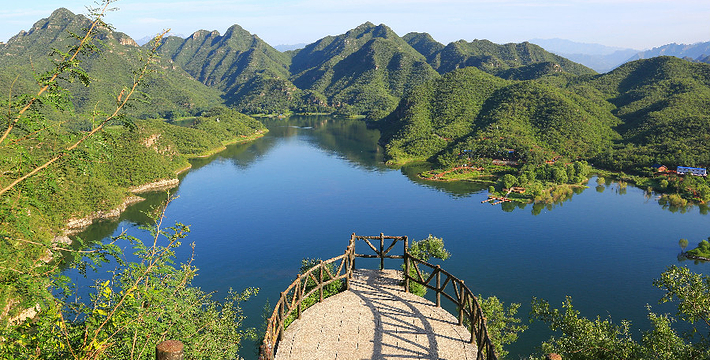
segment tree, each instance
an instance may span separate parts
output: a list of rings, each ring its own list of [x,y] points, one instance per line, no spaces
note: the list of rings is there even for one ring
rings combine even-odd
[[[10,285],[0,290],[0,307],[5,310],[0,315],[3,322],[23,308],[34,307],[37,302],[50,297],[47,291],[47,276],[57,270],[60,262],[49,262],[41,259],[51,258],[53,253],[71,250],[67,246],[51,242],[47,223],[52,219],[40,219],[36,214],[41,213],[44,205],[38,197],[53,193],[57,190],[60,179],[55,170],[58,166],[73,166],[63,160],[86,164],[73,157],[79,152],[88,153],[101,151],[90,146],[90,141],[109,124],[118,123],[128,126],[132,124],[123,112],[140,92],[139,87],[152,71],[152,66],[156,58],[156,50],[164,33],[156,37],[150,48],[143,56],[141,66],[134,71],[133,81],[115,96],[115,103],[111,109],[105,112],[96,111],[91,119],[90,129],[84,132],[68,133],[61,128],[61,121],[54,120],[51,115],[59,113],[71,113],[72,106],[69,92],[61,86],[63,82],[78,81],[89,87],[92,78],[81,67],[82,60],[100,51],[99,34],[112,29],[104,20],[113,0],[102,0],[97,7],[89,8],[90,21],[83,34],[69,33],[74,42],[65,49],[53,49],[50,53],[53,65],[47,72],[35,74],[38,89],[33,93],[16,93],[11,85],[1,103],[6,109],[0,116],[0,227],[0,282]]]
[[[95,112],[85,132],[69,133],[62,130],[60,121],[51,118],[54,110],[65,111],[71,108],[69,95],[59,82],[78,80],[88,87],[91,77],[80,67],[81,58],[97,51],[100,31],[110,31],[103,19],[114,0],[103,0],[98,7],[89,9],[91,20],[83,35],[69,34],[77,41],[67,51],[53,49],[53,68],[36,76],[38,89],[34,94],[16,94],[10,87],[6,107],[0,120],[0,255],[0,283],[9,285],[2,288],[3,323],[0,327],[0,359],[96,359],[103,358],[154,359],[155,344],[167,338],[182,340],[187,346],[188,358],[235,357],[241,339],[253,336],[253,331],[240,328],[244,317],[238,304],[258,290],[248,289],[241,293],[230,292],[224,301],[219,302],[190,283],[198,271],[190,262],[174,265],[174,251],[189,232],[189,227],[179,223],[167,228],[162,227],[165,205],[154,213],[154,226],[148,229],[152,242],[147,244],[137,238],[121,235],[111,242],[88,247],[78,244],[80,251],[39,238],[35,214],[42,204],[26,194],[56,186],[56,167],[72,168],[74,154],[79,151],[93,151],[91,141],[109,124],[133,125],[123,112],[139,92],[139,87],[151,72],[156,50],[164,33],[156,37],[134,75],[133,82],[116,95],[114,108],[107,112]],[[88,268],[95,268],[111,259],[115,267],[110,278],[97,282],[89,299],[81,299],[66,278],[56,274],[61,262],[38,259],[58,251],[72,251],[82,258],[71,265],[85,273]],[[35,318],[9,320],[12,310],[29,306],[40,312]],[[115,241],[127,241],[132,245],[137,262],[126,262]]]
[[[682,237],[679,241],[679,246],[680,246],[682,251],[684,251],[686,247],[687,249],[688,244],[688,240],[683,238]]]
[[[644,332],[640,342],[634,339],[631,323],[623,319],[620,325],[614,324],[611,320],[598,317],[593,321],[579,316],[579,311],[575,310],[569,297],[563,303],[564,311],[552,308],[546,300],[533,299],[531,315],[534,319],[547,323],[551,329],[562,333],[541,344],[544,353],[560,353],[564,359],[707,359],[710,355],[710,276],[693,273],[686,267],[670,266],[653,284],[664,292],[661,303],[677,301],[678,305],[677,318],[691,324],[691,329],[680,336],[671,326],[677,319],[669,315],[659,315],[649,311],[649,319],[652,326],[651,330]]]
[[[170,199],[152,213],[153,225],[142,228],[150,234],[151,242],[146,244],[140,239],[122,234],[107,245],[95,245],[96,252],[105,255],[76,262],[73,267],[97,266],[111,258],[115,265],[110,278],[96,281],[89,299],[83,299],[75,292],[65,276],[53,275],[52,291],[63,294],[45,302],[40,315],[36,319],[1,329],[0,335],[4,340],[0,347],[0,358],[45,359],[155,359],[155,344],[167,339],[180,340],[185,344],[188,357],[197,359],[236,358],[240,342],[244,338],[255,338],[254,329],[241,329],[244,316],[239,304],[259,291],[250,287],[239,294],[230,290],[224,301],[213,300],[213,295],[190,285],[197,272],[190,259],[178,266],[174,266],[175,250],[189,233],[189,226],[179,223],[167,228],[163,227],[164,212]],[[139,260],[132,262],[124,262],[121,250],[115,245],[115,241],[128,241]]]

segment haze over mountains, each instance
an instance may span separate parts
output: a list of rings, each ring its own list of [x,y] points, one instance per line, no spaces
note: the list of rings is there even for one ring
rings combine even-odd
[[[557,38],[553,39],[533,39],[529,41],[538,45],[556,54],[589,67],[600,73],[608,72],[626,62],[658,56],[674,56],[700,62],[708,62],[710,58],[710,42],[704,42],[693,44],[669,44],[649,50],[639,50],[626,48],[610,47],[598,44],[582,43]]]

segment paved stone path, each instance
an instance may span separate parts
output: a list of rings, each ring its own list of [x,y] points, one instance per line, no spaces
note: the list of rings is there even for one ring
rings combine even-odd
[[[356,270],[351,281],[351,290],[331,297],[303,312],[301,319],[294,321],[287,329],[278,347],[276,360],[319,359],[448,359],[454,360],[476,359],[476,346],[469,343],[470,334],[466,328],[458,325],[457,318],[424,298],[405,292],[399,284],[401,276],[397,270]]]

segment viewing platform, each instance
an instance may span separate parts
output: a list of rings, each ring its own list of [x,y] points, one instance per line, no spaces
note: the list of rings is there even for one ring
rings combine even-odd
[[[287,328],[275,356],[276,360],[324,359],[477,359],[476,345],[470,343],[470,330],[459,324],[456,317],[427,299],[403,291],[401,270],[374,270],[356,269],[350,282],[350,290],[341,293],[328,298],[305,311],[300,319],[294,322]]]
[[[478,300],[464,282],[441,268],[414,257],[409,252],[407,236],[352,236],[344,254],[324,261],[301,273],[281,294],[267,325],[259,356],[259,360],[322,359],[454,359],[498,360],[487,330],[486,320]],[[356,269],[355,258],[378,258],[380,263],[379,270]],[[410,292],[413,283],[435,292],[435,303]],[[402,259],[404,271],[385,268],[385,259]],[[374,254],[356,253],[356,243],[365,243]],[[455,314],[448,313],[442,306],[442,298],[454,304]],[[402,242],[402,255],[391,255],[389,251]],[[386,248],[385,240],[392,241]]]

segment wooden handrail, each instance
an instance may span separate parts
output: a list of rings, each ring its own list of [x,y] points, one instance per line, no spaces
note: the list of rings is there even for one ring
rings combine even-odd
[[[405,288],[409,288],[409,282],[412,281],[436,292],[436,306],[441,307],[441,294],[457,306],[458,312],[459,325],[464,325],[467,319],[469,330],[471,335],[470,342],[476,344],[478,349],[477,360],[497,360],[494,346],[487,331],[486,319],[478,301],[469,288],[465,285],[464,281],[457,278],[441,268],[439,265],[434,265],[418,259],[414,257],[408,251],[404,253],[405,262]],[[422,265],[432,269],[432,273],[425,279],[418,265]],[[414,276],[410,274],[409,267],[414,266]],[[453,295],[446,292],[450,283]],[[441,282],[442,275],[446,277],[443,285]],[[435,285],[430,284],[435,279]]]
[[[303,301],[319,291],[318,302],[323,301],[323,288],[336,281],[345,280],[345,288],[349,289],[354,263],[354,245],[352,241],[343,255],[323,261],[301,274],[282,292],[271,316],[267,321],[267,327],[260,351],[259,360],[270,360],[274,359],[276,347],[283,338],[284,332],[287,326],[286,322],[292,314],[296,313],[296,318],[300,318],[303,310]],[[335,272],[331,273],[328,265],[341,261]],[[313,280],[315,286],[308,291],[308,280]]]
[[[323,288],[336,281],[345,280],[345,289],[349,289],[354,267],[355,258],[380,258],[380,268],[384,269],[384,259],[404,259],[404,281],[405,291],[410,292],[410,280],[436,291],[436,306],[441,307],[441,294],[457,306],[459,325],[464,325],[466,318],[471,335],[470,342],[476,344],[478,348],[477,360],[497,360],[497,356],[492,342],[488,334],[484,315],[477,299],[463,281],[455,277],[441,268],[413,257],[408,251],[408,238],[404,236],[386,236],[382,233],[378,236],[358,236],[353,233],[344,254],[321,262],[300,275],[282,292],[271,316],[267,321],[267,328],[260,350],[259,360],[273,360],[279,343],[282,339],[289,317],[295,313],[297,318],[301,317],[303,301],[319,291],[319,302],[323,300]],[[357,240],[363,240],[375,254],[356,254],[355,247]],[[389,253],[399,241],[403,242],[403,255],[390,255]],[[430,267],[434,271],[425,279],[418,265]],[[331,273],[327,265],[341,261],[335,272]],[[308,291],[308,280],[312,280],[315,286]],[[392,240],[391,244],[385,249],[383,240]],[[369,240],[379,240],[379,248],[372,244]],[[450,283],[453,295],[446,292]],[[416,276],[409,274],[412,265]],[[447,278],[441,283],[441,274]],[[435,279],[436,285],[429,284]]]

